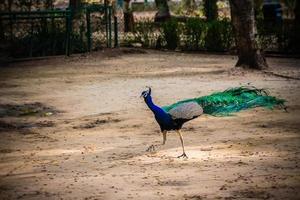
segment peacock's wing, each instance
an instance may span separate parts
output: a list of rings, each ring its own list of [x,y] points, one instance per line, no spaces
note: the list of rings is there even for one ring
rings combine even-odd
[[[171,117],[174,119],[180,119],[189,120],[199,116],[203,113],[203,109],[202,108],[198,103],[194,102],[186,102],[188,103],[184,103],[177,105],[179,106],[174,107],[167,112],[171,115]]]

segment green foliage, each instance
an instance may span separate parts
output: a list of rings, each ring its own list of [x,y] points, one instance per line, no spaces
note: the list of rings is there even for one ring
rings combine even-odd
[[[144,47],[155,47],[157,39],[160,34],[159,34],[157,26],[153,22],[148,19],[148,20],[141,21],[135,24],[135,31],[136,41],[139,41],[143,46]]]
[[[87,51],[87,48],[88,50],[86,39],[87,41],[85,34],[85,28],[84,24],[81,24],[78,31],[73,31],[72,34],[71,39],[72,37],[72,52],[81,53]]]
[[[294,48],[293,47],[294,43],[293,40],[295,37],[294,22],[295,21],[286,19],[280,23],[270,22],[259,19],[261,20],[257,20],[257,40],[260,47],[262,49],[269,51],[275,51],[283,53],[292,53],[296,52]]]
[[[14,34],[7,34],[8,38],[4,38],[3,37],[4,41],[9,41],[9,47],[10,51],[9,52],[10,56],[15,57],[38,56],[55,55],[60,54],[64,54],[65,50],[65,37],[66,33],[64,28],[62,28],[61,24],[58,19],[53,23],[43,20],[38,23],[33,23],[30,25],[22,25],[19,31],[15,31]]]
[[[179,22],[175,19],[171,19],[164,23],[155,23],[149,20],[144,20],[136,23],[135,28],[135,32],[124,37],[126,45],[130,45],[130,43],[140,43],[143,47],[147,47],[154,48],[154,47],[165,48],[173,50],[177,48],[180,48],[184,50],[198,50],[221,51],[226,51],[230,49],[232,45],[233,41],[233,35],[231,26],[230,22],[226,20],[216,21],[207,21],[200,18],[188,18],[186,22]]]
[[[188,50],[196,50],[203,49],[204,45],[204,35],[207,29],[206,22],[199,18],[189,18],[186,23],[185,26],[185,31],[186,37],[185,48]]]
[[[135,36],[137,35],[130,32],[127,32],[125,33],[121,35],[120,34],[121,42],[121,46],[130,47],[131,47],[133,43],[142,42],[138,40],[139,38]]]
[[[174,13],[175,16],[179,16],[194,17],[198,16],[197,17],[201,16],[202,17],[204,16],[202,6],[201,6],[193,0],[185,0],[183,1],[169,1],[168,3],[171,13]]]
[[[132,11],[137,12],[152,11],[156,11],[156,8],[155,3],[151,2],[146,3],[148,4],[142,3],[134,3],[134,1],[131,5],[132,7]]]
[[[134,43],[141,44],[141,46],[146,48],[150,47],[151,48],[155,48],[157,44],[157,40],[161,37],[161,33],[159,25],[153,22],[149,19],[146,18],[136,23],[135,24],[135,28],[134,32],[129,32],[122,34],[120,34],[121,42],[122,40],[122,45],[127,46],[132,46]]]
[[[205,39],[205,48],[210,51],[224,51],[229,50],[233,40],[232,29],[231,23],[225,19],[221,21],[216,21],[216,20],[208,22],[207,27],[207,31]]]
[[[179,41],[180,32],[179,25],[178,21],[175,19],[171,19],[162,24],[162,33],[163,37],[166,42],[166,47],[169,49],[174,50],[177,48]]]
[[[186,8],[185,10],[183,2],[170,2],[169,5],[170,10],[176,15],[182,16],[186,14]]]
[[[273,49],[272,48],[278,40],[277,36],[278,36],[279,27],[275,24],[266,23],[264,20],[257,20],[257,33],[258,31],[257,40],[259,45],[261,49],[266,49],[264,50],[271,49]]]
[[[275,106],[280,106],[283,108],[285,108],[284,104],[286,100],[275,98],[277,97],[269,96],[268,93],[263,89],[258,89],[254,87],[240,87],[228,89],[222,92],[213,93],[213,94],[206,96],[180,101],[172,105],[163,107],[164,111],[168,111],[177,106],[183,103],[190,102],[195,102],[199,104],[204,109],[204,113],[216,116],[226,116],[239,111],[253,108],[258,107],[263,107],[272,109]]]
[[[2,44],[5,44],[5,48],[0,48],[1,54],[3,50],[6,55],[12,57],[24,57],[39,56],[58,55],[65,54],[66,50],[66,20],[62,18],[44,18],[38,18],[31,20],[14,21],[4,20],[0,22],[0,39]],[[76,17],[73,21],[72,26],[71,41],[71,53],[81,53],[87,51],[87,34],[85,14],[83,10],[76,13]],[[106,38],[102,35],[105,35],[105,21],[103,13],[102,15],[93,15],[91,20],[93,47],[92,45],[93,50],[102,48],[106,43]]]
[[[189,13],[191,13],[195,10],[197,6],[195,0],[184,0],[184,4],[186,9],[187,9]]]

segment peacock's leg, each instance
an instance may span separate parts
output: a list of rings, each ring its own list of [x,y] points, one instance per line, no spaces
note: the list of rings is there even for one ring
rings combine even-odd
[[[167,131],[163,131],[162,134],[163,132],[163,141],[162,145],[164,145],[166,141],[166,139]]]
[[[182,135],[180,131],[181,130],[177,130],[177,132],[180,138],[183,151],[183,154],[177,157],[180,158],[181,157],[188,158],[188,157],[185,152],[184,145],[184,143]]]
[[[150,152],[154,152],[156,149],[158,147],[165,144],[166,140],[166,137],[167,131],[164,131],[162,132],[163,136],[163,143],[161,144],[153,144],[148,147],[146,151]]]

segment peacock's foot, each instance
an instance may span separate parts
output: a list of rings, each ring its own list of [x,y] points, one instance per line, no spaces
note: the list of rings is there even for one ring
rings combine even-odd
[[[177,157],[178,158],[184,157],[182,158],[188,158],[188,157],[185,152],[183,154]]]
[[[146,151],[149,152],[155,152],[156,150],[156,145],[150,145],[147,149]]]

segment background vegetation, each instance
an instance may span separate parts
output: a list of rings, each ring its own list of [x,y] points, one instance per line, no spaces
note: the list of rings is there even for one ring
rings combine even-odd
[[[146,17],[135,19],[133,32],[125,32],[122,28],[124,22],[121,14],[115,13],[119,18],[118,31],[120,44],[124,46],[141,46],[145,48],[149,48],[192,51],[204,51],[223,52],[234,51],[236,48],[232,26],[230,22],[228,2],[224,1],[203,1],[203,4],[190,0],[189,1],[175,2],[169,3],[170,9],[174,16],[171,20],[161,23],[155,23],[153,17]],[[36,19],[17,21],[12,20],[6,21],[0,20],[0,53],[9,56],[16,57],[39,56],[64,54],[66,44],[65,40],[66,28],[64,19]],[[293,19],[283,19],[281,23],[267,22],[263,19],[262,9],[263,1],[256,0],[255,3],[255,9],[257,25],[257,37],[260,48],[266,51],[284,53],[297,53],[297,48],[294,41],[298,41]],[[73,53],[79,53],[87,51],[87,41],[85,11],[82,10],[77,12],[72,25],[73,29],[71,37]],[[0,11],[26,11],[52,9],[54,1],[50,0],[44,1],[39,0],[31,1],[24,0],[16,1],[6,0],[0,7]],[[104,48],[106,43],[105,30],[105,22],[103,13],[92,14],[92,34],[93,50]],[[132,12],[143,13],[154,12],[156,9],[154,4],[149,3],[147,4],[133,4],[132,8]],[[292,14],[295,7],[295,1],[290,0],[285,3]]]

